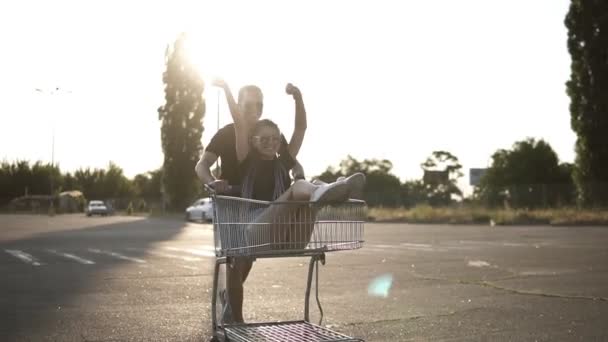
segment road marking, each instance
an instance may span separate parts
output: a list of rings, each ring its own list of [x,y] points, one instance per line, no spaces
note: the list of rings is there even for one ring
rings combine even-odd
[[[522,247],[527,248],[531,247],[538,248],[553,245],[549,242],[536,242],[524,243],[520,242],[500,241],[483,241],[463,240],[459,240],[459,244],[465,244],[474,245],[480,247],[490,246],[513,247]]]
[[[127,250],[140,251],[142,251],[148,254],[155,255],[163,257],[170,258],[178,259],[189,262],[197,261],[201,261],[203,259],[196,257],[184,256],[156,251],[148,251],[143,249],[135,248],[127,248]]]
[[[142,264],[147,262],[146,261],[138,258],[129,257],[115,252],[96,249],[90,248],[88,250],[91,252],[99,254],[103,254],[111,256],[120,259],[134,262]]]
[[[518,272],[519,275],[524,276],[552,276],[556,275],[569,274],[576,273],[576,270],[571,270],[566,269],[562,270],[534,270],[524,271]]]
[[[371,249],[376,250],[402,250],[425,251],[444,251],[446,248],[435,248],[431,245],[425,244],[420,244],[402,243],[398,245],[374,244],[368,244],[367,247],[371,247]]]
[[[478,268],[486,267],[490,267],[491,265],[491,264],[485,261],[479,260],[470,260],[472,261],[468,261],[467,266],[474,267],[480,267]]]
[[[62,253],[52,249],[47,249],[48,252],[57,255],[76,261],[82,264],[91,265],[96,263],[90,260],[86,259],[85,259],[69,253]]]
[[[21,260],[26,263],[30,264],[34,266],[40,266],[45,264],[38,262],[36,258],[31,255],[20,250],[5,250],[5,252]]]
[[[183,268],[191,270],[198,270],[198,268],[196,267],[185,265],[179,265]]]
[[[215,246],[213,245],[199,245],[196,247],[200,247],[202,249],[206,250],[215,251]]]
[[[430,244],[424,244],[406,243],[401,243],[400,245],[405,247],[420,248],[432,249],[434,247]]]
[[[169,250],[174,251],[184,252],[196,255],[208,257],[215,257],[215,252],[211,250],[202,249],[184,248],[169,247],[165,247],[165,249]]]

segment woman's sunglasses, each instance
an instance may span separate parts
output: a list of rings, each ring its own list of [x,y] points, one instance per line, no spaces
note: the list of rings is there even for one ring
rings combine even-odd
[[[252,136],[252,140],[255,142],[264,144],[273,143],[277,143],[281,140],[279,136]]]

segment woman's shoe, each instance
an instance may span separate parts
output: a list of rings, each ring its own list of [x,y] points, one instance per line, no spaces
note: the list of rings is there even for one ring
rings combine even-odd
[[[356,173],[344,179],[349,186],[349,198],[358,199],[363,199],[363,191],[366,181],[366,176],[362,173]]]
[[[345,180],[344,180],[324,185],[320,185],[317,189],[315,189],[310,198],[310,202],[342,202],[347,200],[349,195],[349,186]]]

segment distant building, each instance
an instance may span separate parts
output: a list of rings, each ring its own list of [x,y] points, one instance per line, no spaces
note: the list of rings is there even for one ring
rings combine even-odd
[[[59,206],[58,207],[59,212],[65,213],[69,213],[80,212],[84,211],[85,199],[81,191],[73,190],[71,191],[67,191],[63,192],[58,195]]]
[[[72,213],[84,211],[85,199],[81,191],[74,190],[72,191],[66,191],[61,193],[57,196],[43,195],[27,195],[18,197],[11,200],[9,207],[14,211],[48,212],[49,208],[52,201],[58,213]]]

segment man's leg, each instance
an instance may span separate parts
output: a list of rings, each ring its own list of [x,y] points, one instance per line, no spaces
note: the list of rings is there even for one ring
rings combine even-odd
[[[314,230],[317,208],[312,208],[308,206],[300,206],[302,207],[293,208],[293,213],[289,215],[292,217],[291,222],[286,228],[288,229],[286,239],[287,247],[291,249],[305,249],[311,240],[311,237]]]
[[[243,314],[243,285],[252,267],[253,262],[251,258],[243,257],[235,257],[233,266],[227,266],[227,279],[228,299],[232,313],[232,322],[239,323],[244,323]]]
[[[243,285],[249,275],[253,262],[251,258],[245,257],[236,257],[234,260],[234,265],[227,267],[227,280],[228,300],[231,307],[232,315],[232,322],[239,323],[244,322],[242,308],[243,310],[244,293],[244,289]],[[309,183],[303,182],[297,182],[299,185],[295,187],[291,187],[281,196],[276,201],[283,202],[294,200],[306,200],[300,197],[305,196],[309,197],[311,192],[317,187]],[[265,222],[271,218],[281,215],[290,208],[286,205],[272,205],[265,210],[256,218],[256,222]],[[256,227],[251,227],[252,230],[259,229]]]

